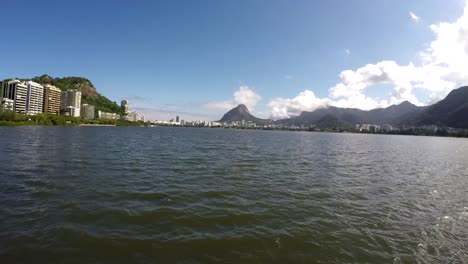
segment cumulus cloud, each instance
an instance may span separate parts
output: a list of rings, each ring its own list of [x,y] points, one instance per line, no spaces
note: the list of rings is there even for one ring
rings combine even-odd
[[[253,90],[246,86],[240,86],[239,90],[238,90],[233,94],[233,98],[229,100],[218,102],[210,102],[202,105],[202,107],[209,109],[220,110],[226,111],[231,109],[235,107],[240,104],[246,105],[249,110],[253,111],[258,103],[261,99],[261,97],[253,91]]]
[[[338,98],[349,98],[356,95],[362,95],[363,91],[376,84],[391,84],[395,88],[392,96],[387,100],[392,104],[401,102],[407,100],[415,104],[428,102],[420,102],[412,91],[416,88],[420,88],[429,94],[432,98],[443,98],[452,90],[468,83],[468,2],[466,2],[463,15],[456,21],[451,23],[445,22],[435,25],[431,25],[430,28],[435,34],[435,39],[430,43],[429,48],[420,53],[421,59],[421,64],[416,66],[411,63],[407,65],[401,65],[393,61],[385,61],[374,64],[369,64],[354,71],[345,71],[340,74],[341,82],[331,88],[330,93],[331,97]]]
[[[313,111],[318,108],[325,107],[329,104],[330,100],[317,98],[313,92],[309,90],[305,90],[298,95],[294,98],[290,99],[281,98],[277,98],[269,102],[269,106],[271,109],[271,118],[275,119],[279,119],[297,115],[304,111]]]
[[[468,83],[468,0],[465,5],[463,15],[454,22],[444,22],[429,26],[435,37],[429,44],[427,49],[420,52],[421,62],[417,65],[411,63],[403,65],[391,60],[378,62],[374,64],[368,64],[354,70],[345,70],[340,73],[340,81],[329,89],[329,99],[321,99],[310,95],[311,91],[305,91],[293,99],[276,99],[271,101],[272,117],[280,118],[289,117],[303,111],[310,111],[312,104],[304,104],[297,102],[296,98],[302,98],[305,92],[311,102],[327,102],[326,105],[358,108],[367,110],[380,107],[385,107],[407,101],[421,105],[432,103],[445,97],[452,90]],[[393,86],[393,92],[383,100],[366,96],[366,91],[381,84]],[[416,88],[426,94],[429,99],[425,101],[418,99],[414,92]],[[421,19],[413,13],[409,13],[413,20]]]
[[[414,12],[409,12],[410,17],[413,21],[417,23],[418,22],[420,21],[420,17],[413,13]]]
[[[421,78],[421,71],[411,63],[406,66],[400,66],[394,61],[383,61],[376,64],[368,64],[354,71],[348,70],[341,72],[340,76],[341,82],[330,88],[330,97],[336,99],[340,99],[340,105],[351,107],[358,107],[364,109],[379,107],[383,107],[391,103],[398,103],[404,101],[409,101],[415,104],[419,104],[418,100],[412,93],[413,83]],[[394,91],[391,97],[387,101],[377,102],[370,98],[365,97],[363,93],[367,88],[379,84],[390,84],[394,86]]]

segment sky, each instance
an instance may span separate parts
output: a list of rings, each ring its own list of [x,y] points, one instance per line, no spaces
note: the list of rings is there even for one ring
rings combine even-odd
[[[151,120],[166,120],[177,115],[186,120],[218,120],[229,109],[243,103],[258,117],[278,119],[285,118],[326,106],[353,107],[367,110],[408,101],[418,105],[427,105],[442,99],[452,90],[468,83],[468,0],[331,0],[327,1],[299,0],[228,0],[108,1],[16,0],[2,2],[2,13],[0,51],[0,78],[29,78],[45,74],[55,77],[78,76],[90,79],[100,93],[117,102],[127,98],[131,109],[142,112]]]

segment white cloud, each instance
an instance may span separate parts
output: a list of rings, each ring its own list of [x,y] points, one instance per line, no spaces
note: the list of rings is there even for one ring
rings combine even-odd
[[[239,90],[237,90],[233,95],[233,99],[219,102],[210,102],[202,105],[202,107],[209,109],[221,110],[226,111],[231,109],[235,107],[240,104],[245,104],[251,113],[255,108],[258,103],[262,98],[247,86],[240,86]]]
[[[421,62],[417,65],[410,63],[406,65],[401,65],[392,60],[378,62],[374,64],[368,64],[355,70],[345,70],[340,73],[340,82],[329,89],[329,99],[324,99],[308,96],[310,102],[325,102],[329,105],[341,107],[352,107],[366,110],[400,103],[407,100],[415,104],[429,104],[441,99],[454,89],[468,84],[468,0],[462,16],[454,22],[443,22],[429,27],[435,34],[434,40],[430,42],[429,47],[420,53]],[[316,103],[304,104],[294,101],[298,98],[302,98],[303,93],[307,92],[313,95],[312,91],[305,91],[293,99],[275,99],[270,102],[272,117],[287,117],[298,114],[302,111],[310,111]],[[393,86],[393,92],[386,98],[382,100],[366,96],[366,91],[371,88],[383,84]],[[419,89],[428,96],[429,100],[423,101],[414,94],[414,89]],[[409,13],[413,20],[421,19],[413,13]]]
[[[277,98],[269,102],[269,106],[271,109],[271,118],[276,119],[286,118],[291,116],[295,116],[299,114],[303,111],[313,111],[318,108],[325,107],[329,104],[330,100],[317,98],[313,92],[309,90],[305,90],[298,95],[294,98],[290,99],[281,98]]]
[[[413,13],[414,12],[409,12],[410,17],[413,21],[417,23],[418,22],[420,21],[420,17]]]
[[[468,81],[468,0],[465,5],[463,16],[458,19],[455,23],[449,23],[445,22],[430,26],[431,30],[436,34],[436,39],[431,42],[430,46],[426,51],[421,53],[421,55],[424,61],[424,67],[430,68],[432,74],[437,73],[441,78],[443,80],[451,82],[455,85],[466,85]]]
[[[330,88],[330,97],[334,99],[341,99],[339,105],[349,107],[358,107],[362,109],[369,109],[377,107],[382,107],[388,105],[388,101],[391,103],[398,103],[404,101],[409,101],[415,104],[419,104],[418,100],[412,93],[413,83],[421,78],[418,68],[411,63],[406,66],[400,66],[394,61],[383,61],[376,64],[368,64],[354,71],[350,70],[343,71],[340,75],[341,82]],[[391,97],[386,101],[378,103],[374,100],[370,98],[363,100],[365,90],[370,87],[379,84],[390,84],[394,86],[394,91]]]
[[[346,49],[344,50],[346,54],[346,55],[350,55],[351,53],[350,49]]]
[[[343,108],[356,108],[364,110],[369,110],[377,108],[387,107],[391,105],[388,100],[377,100],[369,97],[362,94],[358,94],[360,95],[355,95],[345,99],[341,99],[329,102],[331,106],[333,106]]]

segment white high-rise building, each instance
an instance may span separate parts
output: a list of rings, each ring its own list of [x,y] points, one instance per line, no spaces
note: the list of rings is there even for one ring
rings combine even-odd
[[[23,82],[16,80],[5,82],[3,84],[2,100],[1,100],[3,108],[15,111],[19,113],[34,115],[43,112],[43,96],[44,90],[43,86],[37,83],[31,81]]]
[[[27,87],[27,94],[26,109],[26,113],[30,115],[33,115],[38,114],[43,112],[44,94],[44,87],[41,85],[37,83],[30,81],[29,81],[25,83]]]
[[[74,90],[69,90],[67,91],[63,91],[61,95],[61,112],[67,115],[75,117],[79,117],[80,115],[81,103],[81,97],[82,93],[80,91]]]
[[[11,80],[13,81],[3,82],[2,103],[2,107],[12,110],[16,112],[26,114],[27,90],[27,86],[22,82],[18,80]],[[13,108],[11,109],[11,104],[13,101]]]

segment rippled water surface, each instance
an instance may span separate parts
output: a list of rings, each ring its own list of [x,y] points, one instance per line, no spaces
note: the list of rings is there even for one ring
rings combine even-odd
[[[166,128],[78,127],[19,127],[15,128],[0,128],[0,263],[311,263],[360,262],[383,263],[468,263],[468,139],[295,132],[216,129]]]

